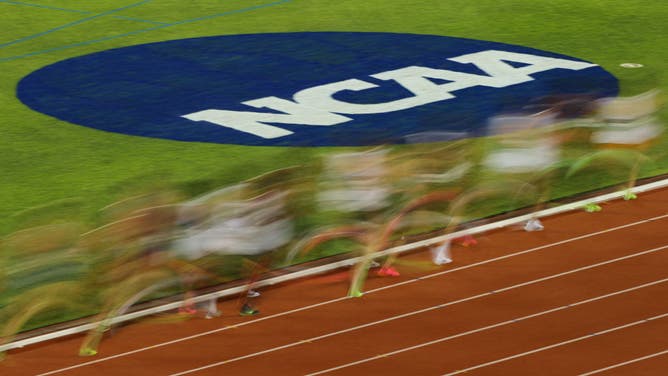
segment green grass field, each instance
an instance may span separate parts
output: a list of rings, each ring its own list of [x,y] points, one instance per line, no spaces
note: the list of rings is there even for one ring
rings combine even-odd
[[[0,192],[0,230],[5,233],[11,229],[11,215],[24,209],[63,199],[75,198],[84,203],[83,213],[88,215],[116,198],[118,191],[129,184],[160,182],[203,187],[235,182],[269,170],[294,163],[326,149],[305,149],[296,154],[283,148],[255,147],[249,159],[249,147],[226,145],[177,142],[108,133],[66,123],[31,110],[15,98],[17,81],[32,71],[67,58],[124,46],[191,37],[231,34],[300,31],[376,31],[444,35],[516,44],[574,56],[597,63],[619,78],[623,93],[634,93],[653,86],[667,89],[668,52],[665,42],[668,32],[668,4],[662,1],[541,0],[537,1],[386,0],[249,0],[227,1],[196,0],[187,2],[170,0],[93,2],[36,0],[27,2],[0,1],[1,26],[0,55],[0,157],[2,172],[2,188]],[[668,163],[658,163],[648,174],[668,172]],[[626,62],[642,63],[644,68],[628,70],[619,66]]]
[[[622,94],[636,94],[652,88],[668,89],[668,52],[665,41],[668,36],[668,4],[663,1],[543,0],[389,0],[241,0],[231,1],[196,0],[188,1],[160,0],[95,2],[80,0],[62,1],[38,0],[25,2],[0,0],[0,163],[2,182],[0,193],[0,236],[12,232],[22,213],[58,201],[65,215],[68,209],[92,224],[97,210],[138,187],[177,187],[190,196],[250,178],[264,172],[313,160],[335,148],[256,147],[172,141],[109,133],[68,123],[31,110],[16,98],[16,85],[23,77],[40,68],[68,58],[125,46],[193,37],[236,34],[307,31],[389,32],[440,35],[509,43],[572,56],[599,64],[619,79]],[[564,196],[616,183],[612,174],[596,174],[562,184],[553,191],[554,196]],[[642,170],[643,177],[668,173],[668,134],[664,136],[649,152],[657,159]],[[644,64],[642,68],[628,69],[619,66],[628,62]],[[668,115],[665,107],[659,115],[665,125]],[[315,222],[327,222],[322,218],[309,218]],[[53,320],[48,318],[34,326]]]

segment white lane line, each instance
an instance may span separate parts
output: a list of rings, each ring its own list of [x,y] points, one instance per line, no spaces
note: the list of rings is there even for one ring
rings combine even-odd
[[[590,334],[539,348],[522,353],[481,364],[471,367],[446,374],[444,375],[447,376],[454,375],[485,367],[528,355],[580,341],[593,337],[631,327],[646,323],[650,321],[668,317],[668,313],[664,313],[659,315],[632,322],[627,324],[611,328]]]
[[[463,270],[509,258],[564,244],[604,234],[645,223],[651,222],[668,217],[668,214],[657,216],[623,225],[604,230],[571,238],[521,251],[480,262],[451,269],[417,278],[415,280],[411,280],[371,290],[368,292],[374,292],[392,288],[400,285],[410,283],[419,280],[432,278],[457,271]]]
[[[82,367],[99,363],[110,360],[135,354],[153,349],[162,347],[181,342],[216,333],[263,321],[297,312],[340,301],[350,299],[348,296],[339,298],[307,306],[276,314],[263,317],[242,323],[230,325],[224,327],[169,341],[129,351],[71,366],[50,371],[36,375],[37,376],[43,376],[50,375]]]
[[[415,315],[476,299],[482,298],[493,294],[521,287],[589,269],[630,258],[639,256],[659,251],[668,248],[668,245],[664,246],[615,259],[603,262],[542,278],[483,293],[477,295],[398,315],[319,336],[313,337],[284,345],[226,360],[214,363],[197,368],[170,375],[171,376],[182,375],[214,367],[249,358],[312,342],[361,329]],[[652,282],[589,299],[555,308],[550,310],[497,324],[482,329],[484,330],[533,317],[568,308],[613,296],[638,289],[662,283],[668,281],[668,277],[664,279]],[[377,356],[323,371],[325,372],[358,364],[390,355],[450,339],[480,331],[481,329],[476,329],[469,332],[459,334],[409,348]],[[320,374],[315,372],[313,375]]]
[[[374,253],[374,257],[382,257],[405,252],[438,244],[446,240],[469,235],[473,235],[522,223],[533,218],[543,218],[579,209],[587,204],[598,203],[620,199],[625,195],[625,191],[618,191],[588,199],[498,221],[415,242],[394,247]],[[321,274],[353,265],[361,260],[364,256],[359,256],[346,259],[261,280],[257,282],[257,287],[269,286],[285,282]],[[97,322],[90,323],[31,337],[0,345],[0,353],[9,350],[85,332],[97,326]],[[177,301],[117,316],[111,319],[112,325],[175,309],[180,305]],[[192,299],[196,303],[203,302],[218,298],[234,296],[242,292],[242,287],[233,287],[197,296]],[[668,179],[630,188],[633,193],[641,193],[659,189],[668,186]]]
[[[668,349],[663,351],[637,358],[631,360],[616,364],[603,368],[587,372],[579,375],[580,376],[587,376],[595,374],[616,368],[626,365],[638,362],[649,359],[666,354],[668,354]]]
[[[37,375],[38,376],[45,376],[107,361],[162,347],[216,333],[223,331],[264,321],[338,302],[352,298],[346,297],[341,297],[295,309],[259,318],[245,322],[216,329],[181,338],[133,350],[86,362],[50,371]],[[502,256],[479,262],[451,269],[410,280],[397,283],[367,291],[365,294],[368,294],[396,287],[398,287],[424,279],[432,278],[454,272],[467,269],[518,256],[534,252],[548,248],[588,238],[666,218],[668,214],[664,214],[646,219],[615,227],[567,239]]]
[[[307,376],[313,376],[323,374],[376,360],[385,358],[405,352],[425,347],[457,338],[481,332],[533,318],[545,315],[577,306],[611,297],[658,284],[668,282],[668,277],[660,280],[607,294],[592,298],[561,306],[551,309],[509,320],[464,332],[452,335],[427,342],[404,348],[367,358],[308,374]],[[456,372],[462,372],[474,369],[476,367],[458,371]],[[585,337],[593,336],[597,334],[593,334]],[[488,365],[494,363],[490,362]],[[513,359],[509,358],[504,360]]]

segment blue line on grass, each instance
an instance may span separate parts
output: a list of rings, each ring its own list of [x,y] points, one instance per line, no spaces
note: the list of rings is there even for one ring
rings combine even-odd
[[[43,5],[39,4],[35,4],[15,1],[4,0],[0,0],[0,2],[9,4],[26,6],[47,9],[56,10],[77,13],[89,14],[92,12],[87,11],[71,9],[62,8]]]
[[[115,15],[111,17],[113,18],[125,20],[148,23],[159,25],[165,25],[169,23],[164,22],[154,21],[124,16]]]
[[[228,11],[222,13],[206,16],[199,17],[191,19],[180,21],[175,22],[168,25],[171,26],[189,23],[196,22],[203,20],[215,18],[232,14],[241,13],[256,10],[273,6],[280,5],[284,3],[290,2],[293,0],[280,0],[275,2],[258,5],[246,8]]]
[[[89,11],[73,9],[55,7],[29,3],[21,2],[6,0],[0,0],[0,3],[4,3],[18,5],[40,8],[69,12],[74,13],[87,14],[91,14],[94,12]],[[158,24],[166,24],[165,22],[161,22],[142,19],[124,16],[114,15],[113,18],[128,20],[147,23]]]
[[[41,36],[45,35],[76,25],[83,23],[90,20],[98,18],[123,10],[132,8],[149,2],[153,0],[142,0],[142,1],[122,7],[113,9],[112,10],[101,13],[75,21],[45,31],[21,38],[17,39],[13,41],[0,44],[0,48],[6,47],[12,45],[25,41],[37,38]]]
[[[114,36],[106,37],[87,41],[79,42],[71,44],[28,53],[26,54],[0,58],[0,62],[11,61],[42,54],[76,47],[83,46],[114,39],[160,29],[204,20],[219,17],[256,10],[279,5],[293,1],[294,0],[280,0],[274,2],[225,12],[217,14],[190,19],[172,23],[162,24],[154,27],[132,31]]]

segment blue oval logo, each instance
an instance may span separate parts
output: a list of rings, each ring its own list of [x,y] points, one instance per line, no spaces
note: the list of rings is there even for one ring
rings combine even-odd
[[[404,142],[409,135],[447,132],[480,135],[489,117],[499,113],[520,111],[535,98],[557,94],[589,94],[597,97],[617,95],[617,80],[598,65],[571,57],[515,45],[440,36],[384,33],[308,32],[222,36],[177,40],[119,48],[64,60],[31,73],[18,84],[17,93],[20,100],[33,109],[65,121],[110,132],[174,140],[228,144],[282,146],[354,146]]]

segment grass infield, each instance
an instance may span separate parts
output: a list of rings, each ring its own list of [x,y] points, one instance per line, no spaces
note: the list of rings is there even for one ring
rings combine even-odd
[[[82,0],[52,0],[18,1],[0,0],[0,163],[2,182],[0,193],[0,235],[11,233],[25,213],[38,213],[44,205],[57,202],[62,211],[94,224],[97,210],[139,187],[178,187],[185,195],[193,196],[221,186],[238,182],[272,170],[313,160],[337,148],[304,148],[262,147],[180,142],[109,133],[68,123],[31,110],[16,98],[16,87],[21,78],[42,67],[68,58],[119,47],[169,40],[218,35],[279,32],[322,31],[387,32],[441,35],[484,40],[520,45],[580,58],[600,65],[619,79],[622,95],[633,95],[655,87],[668,92],[668,50],[661,44],[668,36],[668,3],[660,1],[544,0],[391,0],[223,0],[159,0],[94,2]],[[619,174],[598,173],[563,182],[552,191],[554,199],[618,183]],[[648,152],[655,160],[641,169],[641,178],[668,173],[668,136],[667,132]],[[489,206],[485,215],[490,215],[506,206]],[[665,125],[668,120],[668,112],[664,109],[658,114]],[[629,63],[641,64],[643,67],[622,67]],[[316,217],[313,222],[327,222]]]
[[[58,200],[80,200],[82,214],[89,219],[97,209],[115,200],[120,191],[137,184],[176,184],[192,194],[316,157],[330,148],[294,149],[177,142],[108,133],[64,122],[26,108],[14,95],[17,82],[32,71],[67,58],[118,47],[166,40],[225,34],[308,31],[374,31],[444,35],[516,44],[564,54],[595,62],[619,78],[623,94],[632,94],[652,87],[667,88],[668,52],[660,43],[667,35],[668,3],[640,1],[611,2],[588,0],[531,1],[397,0],[390,1],[260,0],[224,1],[196,0],[187,2],[163,0],[90,2],[81,0],[59,1],[0,1],[2,36],[0,42],[0,160],[2,168],[2,188],[0,192],[0,234],[12,229],[12,214]],[[562,195],[611,183],[593,178],[555,192]],[[642,175],[654,175],[668,171],[667,157],[645,170]],[[643,68],[622,68],[622,63],[641,63]],[[667,149],[666,139],[655,150]]]

